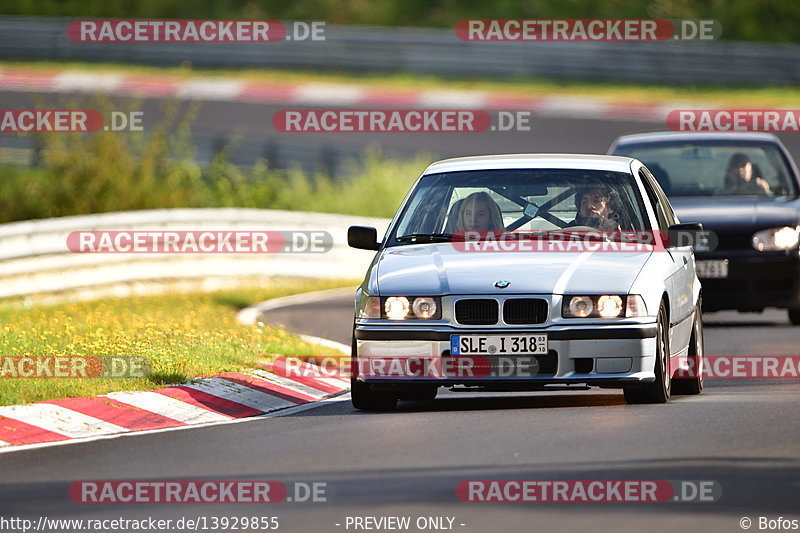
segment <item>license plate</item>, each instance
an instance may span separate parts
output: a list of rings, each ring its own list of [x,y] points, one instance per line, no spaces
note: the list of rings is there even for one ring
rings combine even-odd
[[[548,354],[547,334],[532,335],[492,336],[460,335],[451,335],[451,355],[525,355]]]
[[[726,258],[725,260],[696,261],[696,270],[698,278],[728,278],[728,272],[729,262]]]

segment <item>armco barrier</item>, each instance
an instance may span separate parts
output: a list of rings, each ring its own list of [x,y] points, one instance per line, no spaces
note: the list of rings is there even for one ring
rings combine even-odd
[[[679,85],[698,83],[744,85],[794,85],[800,82],[800,46],[719,41],[615,42],[468,42],[459,40],[454,29],[433,29],[390,27],[325,26],[325,41],[284,41],[273,43],[95,43],[72,42],[65,31],[71,19],[56,19],[2,16],[0,20],[0,58],[66,61],[95,61],[166,65],[180,65],[188,62],[197,67],[340,69],[354,71],[404,71],[450,75],[527,76],[584,80],[604,80]]]
[[[303,277],[356,279],[362,276],[372,257],[372,252],[349,249],[346,240],[347,227],[351,225],[374,225],[382,235],[388,225],[388,220],[344,215],[253,209],[224,208],[220,209],[173,209],[121,212],[18,222],[0,225],[0,298],[81,290],[150,281],[263,276],[299,276]],[[216,231],[249,230],[272,231],[326,231],[333,236],[333,248],[327,253],[212,254],[86,254],[70,252],[67,246],[67,235],[78,230],[111,231],[129,230]]]

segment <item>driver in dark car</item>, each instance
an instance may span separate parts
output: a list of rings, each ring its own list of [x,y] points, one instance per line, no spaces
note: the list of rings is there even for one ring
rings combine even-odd
[[[726,191],[735,194],[757,194],[766,195],[771,194],[771,189],[769,184],[763,177],[759,176],[760,172],[758,167],[754,166],[747,156],[741,152],[737,152],[731,156],[727,167],[725,179]]]

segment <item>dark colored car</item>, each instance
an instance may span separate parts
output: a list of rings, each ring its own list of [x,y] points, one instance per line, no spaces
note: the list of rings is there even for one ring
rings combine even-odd
[[[709,234],[708,242],[696,246],[697,274],[702,283],[703,309],[710,311],[730,309],[757,313],[767,307],[786,308],[793,324],[800,325],[800,255],[798,251],[800,208],[798,169],[787,150],[774,135],[763,133],[695,133],[659,132],[621,136],[610,147],[608,154],[634,157],[643,162],[665,191],[681,222],[701,222]]]

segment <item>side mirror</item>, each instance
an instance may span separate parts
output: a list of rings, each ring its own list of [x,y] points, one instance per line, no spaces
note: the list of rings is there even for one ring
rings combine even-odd
[[[368,250],[378,250],[381,244],[377,242],[377,231],[375,227],[355,226],[348,227],[348,245],[353,248]]]
[[[702,248],[708,246],[708,233],[704,231],[703,224],[697,222],[693,223],[682,223],[669,226],[667,235],[668,237],[668,248],[690,246],[695,247],[699,246]]]

